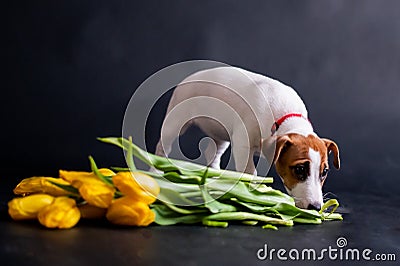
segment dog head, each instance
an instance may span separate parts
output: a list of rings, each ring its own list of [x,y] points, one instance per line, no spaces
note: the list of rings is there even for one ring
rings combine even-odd
[[[326,179],[329,169],[328,156],[332,151],[334,156],[333,164],[336,169],[340,168],[339,148],[336,143],[328,139],[321,139],[315,135],[311,134],[306,137],[299,134],[289,134],[277,137],[275,151],[273,155],[273,161],[275,164],[277,172],[281,178],[288,193],[295,199],[296,205],[301,208],[319,210],[323,202],[322,187]]]

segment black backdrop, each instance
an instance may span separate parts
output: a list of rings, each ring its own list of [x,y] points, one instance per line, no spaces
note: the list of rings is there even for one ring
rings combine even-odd
[[[186,60],[207,59],[225,62],[274,77],[296,88],[306,103],[315,128],[319,135],[336,140],[341,149],[342,169],[338,172],[332,171],[326,185],[326,190],[338,193],[345,191],[354,193],[395,194],[399,193],[398,176],[400,157],[398,150],[400,143],[400,48],[400,3],[394,0],[378,1],[185,1],[176,1],[10,1],[3,7],[5,26],[2,36],[2,57],[3,71],[1,105],[1,179],[11,187],[21,178],[34,175],[56,175],[59,168],[89,170],[87,156],[92,153],[100,165],[121,165],[123,157],[119,150],[99,143],[94,139],[98,136],[120,135],[125,108],[133,92],[149,75],[166,66]],[[150,149],[154,149],[162,117],[161,113],[148,140]]]

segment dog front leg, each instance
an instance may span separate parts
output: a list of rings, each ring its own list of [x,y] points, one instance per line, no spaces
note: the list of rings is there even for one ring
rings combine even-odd
[[[236,171],[243,172],[251,174],[257,174],[256,169],[254,164],[253,157],[254,153],[258,150],[254,146],[249,143],[243,143],[243,139],[247,139],[245,137],[246,135],[239,134],[235,135],[235,133],[232,137],[232,152],[235,164]]]

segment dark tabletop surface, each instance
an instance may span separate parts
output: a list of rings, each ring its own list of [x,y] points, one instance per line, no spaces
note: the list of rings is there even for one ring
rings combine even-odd
[[[261,261],[257,256],[257,251],[267,245],[267,250],[284,248],[288,252],[294,248],[301,252],[305,249],[314,249],[318,257],[323,249],[336,248],[337,260],[330,259],[329,254],[325,253],[323,261],[293,261],[286,255],[291,263],[333,264],[346,263],[351,266],[357,263],[378,265],[378,261],[345,261],[345,254],[340,261],[337,239],[342,236],[347,241],[347,245],[341,248],[345,253],[347,249],[357,249],[360,253],[367,248],[372,250],[371,259],[377,254],[395,254],[398,264],[400,253],[400,228],[398,216],[398,198],[344,193],[339,195],[343,207],[341,211],[345,212],[343,221],[326,222],[320,225],[296,225],[291,228],[280,227],[278,231],[263,229],[259,226],[231,225],[227,228],[209,228],[199,225],[188,226],[184,225],[172,226],[150,226],[146,228],[123,228],[109,225],[106,221],[81,221],[75,228],[68,230],[51,230],[43,228],[36,222],[13,222],[6,214],[6,204],[2,205],[0,226],[1,242],[0,256],[4,265],[107,265],[111,264],[124,265],[270,265],[282,263],[274,253],[272,261],[269,257]],[[396,265],[396,262],[384,261],[381,265]]]

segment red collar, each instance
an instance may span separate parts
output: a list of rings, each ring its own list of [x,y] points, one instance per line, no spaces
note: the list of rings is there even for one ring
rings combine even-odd
[[[272,126],[271,129],[271,136],[275,134],[275,133],[279,128],[284,121],[289,118],[294,117],[301,117],[305,119],[309,122],[311,123],[309,119],[303,116],[302,114],[298,113],[290,113],[283,116],[277,120],[275,122]]]

